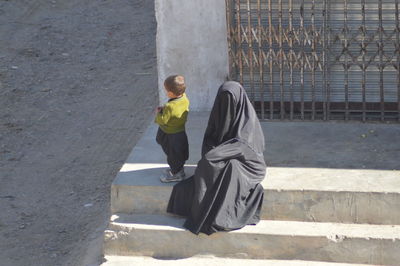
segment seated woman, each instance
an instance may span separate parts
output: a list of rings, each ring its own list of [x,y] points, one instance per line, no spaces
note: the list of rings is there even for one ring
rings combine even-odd
[[[264,136],[257,116],[242,86],[236,82],[230,81],[224,83],[219,89],[209,119],[202,146],[202,157],[193,176],[175,185],[170,198],[167,211],[174,214],[187,217],[184,227],[196,234],[200,232],[211,234],[218,231],[226,231],[238,229],[250,224],[259,223],[264,191],[261,182],[265,178],[266,168],[263,154],[264,148]]]

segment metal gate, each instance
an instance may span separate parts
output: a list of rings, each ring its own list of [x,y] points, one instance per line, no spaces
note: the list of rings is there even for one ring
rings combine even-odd
[[[226,0],[229,57],[230,61],[230,79],[237,80],[243,84],[261,119],[320,120],[363,120],[400,121],[400,49],[399,0],[320,0]]]

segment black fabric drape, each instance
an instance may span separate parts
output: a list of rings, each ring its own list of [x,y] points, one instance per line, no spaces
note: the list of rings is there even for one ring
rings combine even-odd
[[[197,166],[195,175],[175,185],[170,198],[167,211],[179,215],[188,217],[184,226],[196,235],[200,232],[211,234],[217,231],[225,231],[238,229],[248,224],[255,224],[259,221],[264,192],[261,182],[265,176],[266,168],[263,155],[264,147],[264,136],[257,116],[243,88],[239,83],[230,81],[225,83],[220,87],[213,106],[203,140],[202,151],[202,157]]]

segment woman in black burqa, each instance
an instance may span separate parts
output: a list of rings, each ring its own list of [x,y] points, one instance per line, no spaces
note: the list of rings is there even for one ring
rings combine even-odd
[[[170,198],[167,211],[171,213],[187,217],[184,227],[196,234],[200,232],[211,234],[218,231],[226,231],[238,229],[250,224],[255,224],[259,221],[263,198],[263,188],[260,183],[265,178],[266,167],[263,154],[264,148],[264,136],[257,116],[242,86],[238,82],[227,81],[219,89],[209,119],[202,146],[202,157],[193,176],[175,185]]]

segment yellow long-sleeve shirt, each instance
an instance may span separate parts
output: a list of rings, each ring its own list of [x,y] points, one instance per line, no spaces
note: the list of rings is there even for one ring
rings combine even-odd
[[[155,121],[165,133],[170,134],[177,133],[185,130],[185,123],[186,123],[189,110],[189,105],[190,103],[185,93],[181,97],[169,100],[165,105],[163,109],[155,116]]]

